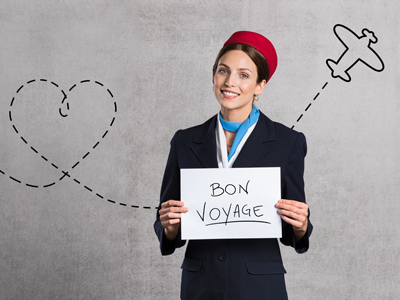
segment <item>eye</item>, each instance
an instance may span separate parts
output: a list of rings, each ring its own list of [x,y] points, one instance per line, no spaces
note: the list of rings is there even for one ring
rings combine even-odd
[[[228,73],[227,72],[227,70],[225,69],[221,69],[220,68],[219,73],[224,74]]]
[[[249,78],[248,74],[247,74],[244,73],[239,75],[243,78]]]

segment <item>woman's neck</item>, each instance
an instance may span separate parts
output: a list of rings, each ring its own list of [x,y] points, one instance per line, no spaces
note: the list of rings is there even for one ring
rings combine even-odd
[[[224,120],[230,122],[235,122],[242,123],[248,118],[251,113],[253,107],[252,106],[248,109],[247,107],[243,107],[242,109],[235,109],[233,110],[229,109],[224,108],[226,107],[221,107],[221,115]]]

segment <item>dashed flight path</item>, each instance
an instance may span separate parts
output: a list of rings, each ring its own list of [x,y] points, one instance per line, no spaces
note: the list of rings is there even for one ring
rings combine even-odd
[[[314,101],[318,100],[317,99],[328,84],[328,82],[326,82],[322,87],[320,92],[317,93],[313,99],[307,106],[304,111],[298,118],[296,122],[296,123],[300,122],[300,121],[304,115],[309,109],[314,102]],[[290,128],[293,129],[294,129],[295,125],[294,125]]]
[[[64,118],[68,116],[69,109],[69,105],[67,93],[62,89],[61,89],[57,83],[46,79],[38,79],[40,80],[33,79],[20,86],[17,90],[15,95],[10,102],[10,108],[8,113],[9,117],[9,120],[14,131],[19,137],[21,141],[33,151],[39,157],[53,168],[60,171],[61,177],[56,180],[41,185],[25,182],[21,179],[0,169],[0,174],[4,175],[14,182],[18,183],[27,187],[36,189],[41,188],[49,188],[57,184],[65,178],[69,178],[89,192],[101,199],[103,199],[110,203],[112,203],[127,207],[136,208],[151,209],[151,206],[128,205],[127,203],[119,202],[115,200],[107,198],[90,187],[84,184],[82,180],[74,177],[70,173],[85,159],[92,153],[93,153],[110,131],[116,120],[117,106],[114,96],[110,89],[104,87],[104,84],[98,81],[83,80],[71,86],[68,90],[68,94],[79,85],[93,83],[105,89],[110,99],[113,103],[114,109],[112,118],[109,123],[108,127],[95,144],[78,160],[71,167],[66,170],[62,168],[55,162],[50,160],[45,153],[40,152],[29,142],[29,138],[20,134],[18,128],[13,119],[13,111],[15,102],[17,101],[22,90],[35,83],[46,84],[44,83],[50,84],[57,88],[59,88],[63,96],[59,110],[60,116]]]

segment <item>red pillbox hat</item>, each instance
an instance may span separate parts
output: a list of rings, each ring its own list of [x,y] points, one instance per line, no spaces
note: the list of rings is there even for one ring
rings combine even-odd
[[[231,37],[225,42],[224,46],[228,44],[235,43],[247,44],[257,49],[265,58],[267,62],[269,69],[269,76],[267,82],[271,78],[275,71],[277,67],[277,55],[275,49],[273,45],[267,38],[260,34],[254,32],[248,31],[240,31],[233,33]]]

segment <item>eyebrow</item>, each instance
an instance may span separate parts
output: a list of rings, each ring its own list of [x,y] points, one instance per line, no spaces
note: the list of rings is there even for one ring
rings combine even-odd
[[[246,70],[250,72],[251,74],[252,72],[250,69],[246,68],[239,68],[239,70]]]
[[[250,72],[251,74],[252,72],[250,69],[246,68],[239,68],[239,70],[243,70],[241,71],[245,70]],[[222,63],[221,63],[217,66],[223,66],[229,69],[230,69],[229,66],[226,65]]]

